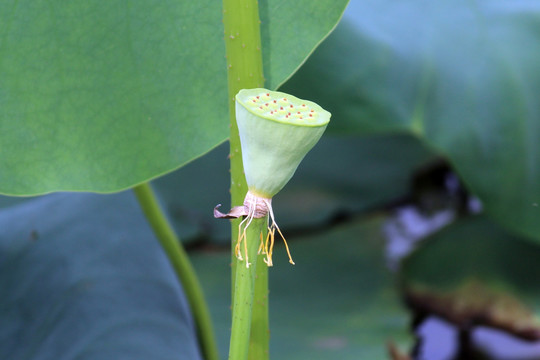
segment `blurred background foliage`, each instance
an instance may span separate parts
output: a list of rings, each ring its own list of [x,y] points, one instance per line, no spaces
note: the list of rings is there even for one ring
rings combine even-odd
[[[336,29],[280,89],[317,102],[334,114],[327,134],[306,158],[291,181],[274,200],[275,214],[291,245],[296,266],[289,266],[282,248],[278,248],[270,275],[271,353],[275,359],[389,359],[388,343],[396,344],[395,359],[398,351],[419,359],[538,359],[540,352],[539,296],[540,181],[540,105],[536,99],[540,89],[540,76],[536,69],[540,55],[540,4],[524,1],[429,1],[352,0]],[[0,358],[51,359],[91,358],[115,359],[126,354],[154,354],[154,359],[198,359],[190,317],[182,293],[129,191],[113,195],[56,194],[33,198],[0,197],[0,286],[3,296],[0,302]],[[230,324],[229,223],[212,219],[211,210],[218,202],[229,208],[227,147],[225,143],[179,169],[152,182],[175,227],[192,256],[212,310],[222,354],[227,352]],[[444,331],[427,327],[433,318],[446,324]],[[220,141],[220,132],[200,152],[208,151]],[[288,76],[271,76],[273,87]],[[0,122],[9,135],[13,126]],[[485,336],[485,328],[500,332]],[[164,166],[168,171],[181,163]],[[286,53],[275,50],[276,59]],[[10,154],[3,145],[3,158]]]

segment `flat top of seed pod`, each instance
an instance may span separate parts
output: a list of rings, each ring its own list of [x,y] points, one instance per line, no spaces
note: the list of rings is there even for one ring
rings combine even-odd
[[[236,96],[236,100],[244,106],[247,110],[256,115],[267,119],[282,123],[303,126],[311,126],[316,127],[328,124],[331,114],[313,102],[301,99],[285,93],[259,88],[253,89],[242,89]]]

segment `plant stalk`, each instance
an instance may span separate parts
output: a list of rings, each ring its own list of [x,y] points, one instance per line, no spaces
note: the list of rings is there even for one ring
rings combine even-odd
[[[182,285],[191,309],[196,324],[198,340],[205,360],[219,360],[219,355],[213,329],[209,310],[205,300],[203,292],[194,270],[182,245],[162,210],[149,183],[144,183],[133,188],[135,194],[143,211]]]
[[[228,75],[228,91],[230,128],[231,206],[241,205],[248,190],[244,175],[241,148],[235,114],[235,95],[242,89],[264,87],[262,51],[258,5],[257,0],[223,0],[223,11],[224,37],[226,48],[226,63]],[[253,267],[257,266],[254,275],[256,279],[254,293],[244,292],[240,295],[236,293],[237,268],[246,267],[235,258],[233,248],[238,235],[238,226],[241,219],[231,220],[231,238],[232,270],[231,274],[233,314],[236,310],[236,303],[246,307],[246,301],[256,305],[248,311],[253,311],[252,315],[253,323],[250,327],[252,333],[244,332],[244,336],[249,340],[249,360],[267,360],[269,356],[268,281],[268,268],[262,261],[262,255],[253,261]],[[247,241],[251,245],[259,244],[259,232],[253,238],[248,234]],[[231,351],[233,344],[236,348],[236,342],[241,340],[233,333],[231,337]],[[250,299],[238,300],[244,296],[254,296]],[[263,226],[263,236],[266,236],[266,227]],[[245,359],[239,357],[234,360]]]
[[[269,360],[269,341],[270,337],[269,326],[269,314],[268,297],[269,293],[268,280],[268,267],[264,260],[264,256],[260,255],[257,258],[257,265],[255,279],[255,284],[252,311],[252,318],[250,343],[249,348],[249,360]],[[263,225],[263,238],[266,238],[267,229]]]
[[[252,313],[255,289],[256,287],[256,275],[257,269],[266,266],[263,261],[262,266],[259,260],[263,257],[258,255],[258,251],[260,242],[252,240],[259,239],[262,229],[266,228],[267,217],[253,220],[246,230],[246,237],[244,245],[247,246],[248,257],[244,253],[244,247],[241,245],[241,252],[244,260],[238,263],[236,269],[236,277],[234,293],[234,299],[232,319],[232,329],[229,354],[229,360],[243,360],[248,359],[248,353],[253,345],[250,345],[250,334],[252,331]],[[250,266],[246,268],[246,263],[249,259]],[[250,358],[254,358],[250,353]]]
[[[229,153],[231,172],[231,206],[241,205],[248,190],[244,175],[241,145],[235,115],[235,96],[241,89],[263,87],[264,83],[260,34],[260,25],[257,0],[223,0],[223,11],[224,37],[226,48],[226,63],[228,75],[228,97],[230,125],[230,155]],[[232,247],[238,235],[237,231],[240,219],[232,220]],[[232,279],[234,285],[235,277],[234,267],[236,263],[233,255],[233,263]]]

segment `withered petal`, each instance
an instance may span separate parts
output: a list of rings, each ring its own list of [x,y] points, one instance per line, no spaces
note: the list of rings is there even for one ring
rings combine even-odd
[[[218,204],[214,209],[214,217],[216,218],[233,219],[248,215],[248,213],[247,209],[243,206],[239,206],[233,207],[227,214],[221,213],[218,209],[221,205],[222,204]]]

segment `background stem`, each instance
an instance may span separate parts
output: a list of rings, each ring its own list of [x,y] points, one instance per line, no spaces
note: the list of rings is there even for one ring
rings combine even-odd
[[[203,355],[206,360],[219,360],[219,356],[213,330],[209,311],[203,293],[202,289],[187,255],[174,231],[165,216],[161,209],[153,191],[149,183],[144,183],[133,188],[140,205],[154,232],[174,269],[174,270],[182,285],[192,311],[197,329],[198,338]]]
[[[235,96],[240,89],[263,87],[264,83],[262,53],[260,34],[260,23],[258,9],[258,4],[256,0],[223,0],[223,17],[228,77],[228,91],[230,126],[231,206],[242,205],[247,189],[243,169],[241,148],[235,116]],[[249,302],[254,302],[249,350],[249,360],[267,360],[269,356],[268,293],[268,268],[262,261],[262,256],[258,256],[257,261],[253,260],[253,267],[261,263],[265,266],[256,266],[256,280],[253,297]],[[237,259],[232,254],[232,302],[234,315],[236,303],[246,304],[235,300],[235,296]],[[238,235],[238,225],[241,220],[232,220],[231,238],[233,247]],[[248,237],[248,243],[259,243],[258,232],[254,238]],[[266,236],[266,229],[263,225],[263,236]],[[245,333],[246,338],[250,333]]]
[[[243,245],[241,247],[242,251],[243,261],[238,262],[236,269],[236,277],[234,293],[234,298],[232,322],[232,329],[229,356],[229,360],[244,360],[248,359],[248,352],[251,347],[250,342],[250,336],[252,324],[252,311],[256,280],[256,272],[258,267],[267,267],[263,262],[262,265],[258,260],[263,258],[257,254],[260,242],[254,240],[259,238],[261,231],[266,227],[266,217],[259,219],[254,219],[246,230],[246,237],[249,261],[251,265],[246,268],[246,258]],[[253,358],[250,353],[250,358]]]

